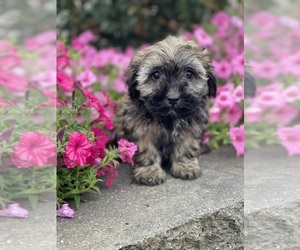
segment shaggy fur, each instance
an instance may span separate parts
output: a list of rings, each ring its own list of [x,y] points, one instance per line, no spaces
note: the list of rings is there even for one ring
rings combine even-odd
[[[201,172],[199,161],[201,138],[208,122],[207,99],[216,96],[216,82],[207,53],[194,42],[170,36],[139,53],[132,59],[126,73],[128,93],[117,105],[116,130],[118,138],[125,138],[137,144],[138,150],[134,157],[133,181],[140,184],[153,185],[159,184],[165,181],[167,175],[161,166],[169,165],[171,174],[176,178],[189,179],[197,178]]]

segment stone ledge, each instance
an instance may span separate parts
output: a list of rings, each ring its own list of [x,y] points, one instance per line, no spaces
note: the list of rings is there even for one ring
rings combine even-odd
[[[192,181],[185,181],[173,178],[169,174],[166,183],[158,186],[150,187],[131,184],[130,170],[128,165],[122,166],[118,177],[112,188],[108,189],[102,187],[102,196],[85,196],[86,203],[82,204],[73,220],[58,219],[57,230],[57,249],[101,249],[105,250],[128,249],[200,249],[222,249],[235,249],[242,245],[243,239],[243,158],[236,158],[234,149],[230,147],[224,147],[219,150],[201,156],[201,161],[203,172],[201,177]]]

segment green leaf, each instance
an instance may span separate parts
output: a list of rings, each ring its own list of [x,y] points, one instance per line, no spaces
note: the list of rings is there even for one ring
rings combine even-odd
[[[80,205],[80,201],[81,201],[80,195],[74,195],[74,199],[76,208],[78,209]]]
[[[34,194],[33,195],[29,195],[28,198],[32,208],[35,209],[38,203],[38,195]]]

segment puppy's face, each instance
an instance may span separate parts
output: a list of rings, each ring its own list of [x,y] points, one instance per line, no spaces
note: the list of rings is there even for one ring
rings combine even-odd
[[[129,89],[129,94],[133,100],[137,100],[143,103],[150,114],[156,118],[165,119],[180,119],[189,116],[200,110],[196,107],[204,107],[208,97],[214,97],[216,93],[216,85],[214,76],[206,52],[195,43],[191,41],[187,41],[182,38],[168,37],[164,40],[157,43],[143,51],[138,53],[133,59],[127,72],[127,82]]]

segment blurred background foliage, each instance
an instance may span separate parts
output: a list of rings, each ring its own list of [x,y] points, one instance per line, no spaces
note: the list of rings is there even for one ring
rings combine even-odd
[[[124,49],[128,44],[137,47],[144,43],[152,43],[163,38],[168,34],[177,34],[184,30],[190,30],[193,24],[199,23],[203,21],[208,21],[212,14],[217,11],[225,9],[229,4],[241,4],[242,0],[219,0],[217,1],[205,0],[110,0],[57,0],[58,22],[58,35],[60,39],[65,39],[68,43],[75,36],[88,29],[92,30],[97,36],[97,41],[94,45],[98,48],[116,46]]]

